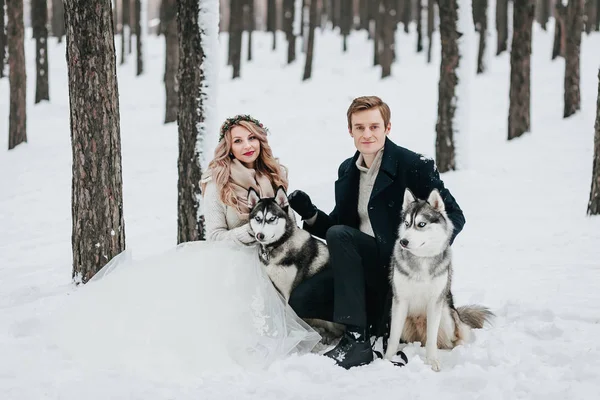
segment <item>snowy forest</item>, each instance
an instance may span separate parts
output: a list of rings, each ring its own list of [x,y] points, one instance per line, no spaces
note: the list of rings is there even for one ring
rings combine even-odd
[[[0,397],[7,399],[148,398],[319,398],[340,395],[350,398],[406,395],[410,398],[587,398],[600,390],[599,314],[600,232],[600,0],[64,0],[0,0],[0,293]],[[274,154],[289,170],[290,189],[309,191],[319,208],[329,213],[335,203],[333,190],[339,164],[355,152],[346,127],[346,109],[354,97],[378,94],[392,108],[392,141],[434,159],[441,177],[461,204],[468,224],[454,246],[453,292],[461,304],[485,302],[499,318],[493,326],[476,332],[475,342],[444,353],[442,362],[449,366],[436,376],[420,361],[425,351],[417,344],[407,345],[408,366],[398,370],[380,360],[359,369],[340,371],[313,354],[283,359],[263,371],[217,370],[215,360],[190,359],[198,353],[195,338],[170,331],[156,340],[157,354],[111,354],[111,368],[92,364],[90,355],[110,354],[111,334],[105,344],[87,343],[89,353],[64,355],[56,338],[58,316],[69,300],[95,282],[98,271],[123,257],[141,260],[178,245],[207,239],[200,180],[214,154],[222,121],[235,114],[253,114],[271,128],[269,138]],[[190,333],[201,333],[209,324],[193,321],[193,303],[180,306]],[[178,299],[178,286],[156,281],[157,297]],[[140,315],[152,316],[157,327],[172,324],[171,317],[140,306]],[[98,290],[86,294],[97,303],[128,301]],[[173,273],[184,288],[203,275],[186,270]],[[60,332],[83,324],[72,312]],[[70,308],[89,315],[101,313],[92,307]],[[136,277],[127,282],[135,294]]]

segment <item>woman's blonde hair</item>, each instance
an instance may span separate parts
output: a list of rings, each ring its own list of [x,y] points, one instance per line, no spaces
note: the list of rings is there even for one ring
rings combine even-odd
[[[239,212],[240,210],[235,192],[231,185],[231,164],[233,160],[233,156],[231,155],[232,143],[231,129],[235,126],[240,126],[245,128],[259,140],[260,146],[260,150],[259,155],[255,162],[255,172],[268,177],[275,189],[282,185],[287,192],[288,184],[287,175],[284,168],[273,155],[267,139],[267,133],[264,127],[262,127],[253,122],[245,120],[241,120],[229,124],[215,150],[213,160],[209,163],[207,173],[210,173],[212,179],[215,183],[222,202],[227,205],[233,207]],[[204,178],[201,187],[204,194],[207,182]],[[227,120],[224,125],[228,123]]]

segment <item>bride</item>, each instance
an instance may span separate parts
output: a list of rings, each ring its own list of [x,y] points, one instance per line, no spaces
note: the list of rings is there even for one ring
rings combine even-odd
[[[118,367],[156,372],[165,371],[193,374],[203,370],[213,371],[221,367],[263,368],[288,355],[310,353],[321,338],[317,333],[296,315],[273,286],[258,260],[255,240],[248,223],[247,191],[251,186],[263,197],[274,197],[274,187],[288,187],[286,172],[273,156],[263,124],[248,115],[239,115],[226,120],[222,126],[215,155],[201,181],[207,241],[183,243],[160,256],[132,263],[124,252],[116,257],[75,293],[77,300],[71,302],[64,314],[70,316],[60,323],[59,338],[71,353],[78,353],[87,361],[98,361],[110,368]]]

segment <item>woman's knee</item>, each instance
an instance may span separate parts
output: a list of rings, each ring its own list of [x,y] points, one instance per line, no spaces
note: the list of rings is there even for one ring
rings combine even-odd
[[[353,233],[353,228],[345,225],[334,225],[327,230],[326,236],[326,240],[328,244],[335,243],[343,241],[351,240]]]

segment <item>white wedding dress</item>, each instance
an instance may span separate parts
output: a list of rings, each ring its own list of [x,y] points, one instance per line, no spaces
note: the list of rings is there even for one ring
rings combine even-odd
[[[298,317],[274,288],[258,259],[254,247],[242,247],[227,241],[213,242],[187,242],[158,256],[133,262],[126,251],[113,259],[86,284],[79,287],[67,299],[54,319],[54,334],[58,347],[67,353],[70,358],[104,369],[149,374],[161,377],[167,374],[197,376],[202,373],[223,369],[262,369],[289,355],[310,353],[320,339],[320,335]]]

